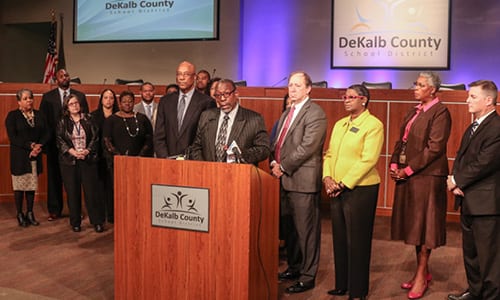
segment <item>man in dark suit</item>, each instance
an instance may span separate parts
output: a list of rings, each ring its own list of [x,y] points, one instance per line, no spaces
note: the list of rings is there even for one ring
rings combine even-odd
[[[477,299],[487,300],[500,299],[500,156],[500,117],[495,110],[498,91],[496,84],[491,81],[481,80],[470,83],[469,95],[467,100],[469,111],[474,117],[474,123],[468,128],[463,137],[455,161],[452,174],[448,179],[448,188],[455,196],[455,208],[461,207],[461,218],[463,254],[468,285],[468,289],[460,295],[448,294],[448,300],[468,300]]]
[[[64,98],[72,94],[76,95],[80,103],[82,113],[89,113],[89,108],[85,94],[70,88],[70,77],[68,72],[64,69],[59,69],[56,73],[55,77],[58,87],[43,94],[40,106],[40,112],[44,114],[48,123],[51,134],[51,138],[46,148],[47,162],[47,175],[48,179],[47,194],[47,203],[49,216],[47,220],[52,221],[60,217],[63,209],[62,181],[59,164],[58,155],[58,151],[56,143],[56,127],[62,115],[62,105]]]
[[[320,194],[322,182],[322,152],[325,139],[327,123],[326,116],[322,108],[308,98],[312,85],[311,77],[304,72],[294,72],[289,76],[288,91],[292,106],[283,113],[279,121],[278,133],[271,146],[272,152],[270,165],[272,174],[280,180],[281,221],[283,225],[283,233],[286,245],[288,266],[287,270],[279,274],[279,279],[284,280],[298,279],[295,283],[285,290],[289,293],[299,293],[314,288],[320,253]]]
[[[183,61],[178,67],[176,73],[176,82],[180,89],[179,93],[168,94],[161,98],[158,106],[157,113],[154,136],[154,149],[158,158],[163,158],[172,157],[185,154],[187,147],[193,143],[199,118],[203,111],[215,105],[210,97],[195,90],[195,84],[196,72],[195,67],[191,62]]]
[[[224,79],[219,82],[215,96],[219,108],[214,108],[204,111],[201,115],[198,125],[196,136],[193,143],[189,148],[189,158],[194,160],[215,161],[226,161],[226,149],[235,142],[241,154],[241,158],[236,155],[236,160],[239,159],[243,162],[248,163],[255,164],[268,158],[270,152],[269,143],[269,138],[263,118],[259,113],[244,108],[239,105],[238,92],[233,81],[228,79]],[[223,150],[222,155],[218,158],[217,151],[218,147]],[[227,126],[224,126],[224,120],[227,115]],[[222,131],[225,132],[221,137]]]

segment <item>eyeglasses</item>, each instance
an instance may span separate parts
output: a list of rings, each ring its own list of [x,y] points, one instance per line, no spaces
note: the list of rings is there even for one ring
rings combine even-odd
[[[216,98],[222,98],[223,95],[225,99],[226,98],[230,97],[233,93],[234,93],[236,89],[231,90],[233,91],[221,93],[219,94],[220,93],[215,93],[214,96]]]
[[[354,96],[350,95],[352,96],[343,95],[342,98],[344,100],[350,99],[348,100],[360,99],[364,97],[365,96]]]
[[[176,73],[176,77],[188,77],[194,75],[194,73],[191,73],[185,72],[183,73]]]

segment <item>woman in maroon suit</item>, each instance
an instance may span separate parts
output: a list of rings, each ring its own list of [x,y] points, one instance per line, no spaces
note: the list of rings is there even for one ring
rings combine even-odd
[[[414,96],[420,103],[408,112],[401,127],[400,138],[396,143],[391,160],[390,171],[392,179],[396,181],[395,196],[393,208],[391,236],[393,240],[402,240],[406,243],[416,247],[417,268],[412,278],[408,281],[401,284],[401,288],[408,289],[408,299],[420,299],[427,289],[432,277],[428,265],[431,250],[446,244],[446,233],[445,229],[447,196],[446,187],[446,180],[448,172],[448,164],[446,155],[447,143],[450,134],[451,120],[449,111],[435,95],[440,86],[440,80],[438,74],[431,72],[421,72],[415,84]]]

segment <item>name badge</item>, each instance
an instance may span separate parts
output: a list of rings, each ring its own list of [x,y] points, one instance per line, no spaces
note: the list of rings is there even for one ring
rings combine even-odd
[[[359,131],[359,128],[353,127],[350,129],[351,132],[356,133]]]

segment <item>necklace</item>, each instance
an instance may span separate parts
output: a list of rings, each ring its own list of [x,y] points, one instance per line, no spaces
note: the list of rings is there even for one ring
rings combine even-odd
[[[27,122],[30,127],[34,128],[35,126],[35,120],[33,111],[28,112],[30,113],[25,113],[22,109],[21,111]]]
[[[126,118],[122,118],[125,124],[128,135],[133,138],[137,136],[139,132],[139,126],[137,118],[135,113],[134,112],[133,116],[135,120],[136,128],[135,132],[133,135],[130,131],[130,129],[126,120]]]

